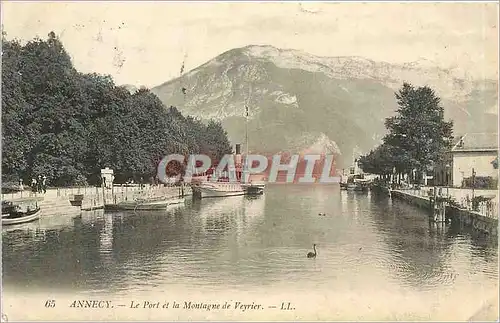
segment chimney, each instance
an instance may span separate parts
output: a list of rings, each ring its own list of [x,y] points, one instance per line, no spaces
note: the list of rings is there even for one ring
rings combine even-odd
[[[237,165],[241,164],[242,159],[241,154],[241,144],[237,143],[235,147],[235,164]]]

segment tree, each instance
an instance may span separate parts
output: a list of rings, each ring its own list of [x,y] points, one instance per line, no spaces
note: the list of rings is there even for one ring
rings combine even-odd
[[[2,39],[3,48],[2,61],[2,175],[11,178],[24,178],[27,182],[32,176],[46,175],[50,185],[74,185],[82,182],[99,183],[100,168],[109,167],[114,168],[117,181],[154,177],[159,160],[171,153],[185,154],[202,152],[219,157],[231,151],[227,135],[220,123],[213,121],[206,125],[195,119],[185,117],[174,107],[167,109],[149,89],[142,88],[132,95],[122,87],[117,87],[110,76],[79,73],[73,66],[70,58],[55,33],[49,32],[47,40],[35,39],[22,46],[19,42],[6,40],[4,33]]]
[[[451,148],[453,123],[444,121],[444,109],[440,104],[440,100],[432,89],[426,86],[416,88],[405,82],[401,89],[395,94],[398,104],[397,115],[385,119],[385,125],[389,132],[383,139],[383,145],[362,158],[363,169],[370,170],[377,174],[385,173],[389,167],[396,168],[397,173],[411,173],[414,168],[421,175],[427,168],[442,160],[445,151]]]
[[[395,161],[394,157],[396,153],[395,152],[395,148],[391,146],[386,144],[382,144],[368,154],[359,158],[359,162],[360,166],[365,172],[373,174],[384,175],[388,175],[392,173],[395,166]]]
[[[453,123],[444,121],[444,109],[440,104],[440,100],[432,89],[426,86],[416,88],[405,82],[403,86],[396,95],[398,104],[397,115],[392,117],[387,118],[385,123],[389,133],[384,137],[384,142],[396,148],[401,154],[407,156],[406,166],[404,170],[409,171],[416,169],[420,174],[428,167],[442,160],[445,151],[451,148]]]

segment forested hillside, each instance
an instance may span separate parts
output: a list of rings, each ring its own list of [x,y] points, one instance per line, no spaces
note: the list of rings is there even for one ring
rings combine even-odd
[[[2,38],[3,47],[2,58],[2,181],[16,181],[21,177],[27,184],[32,176],[46,175],[50,186],[93,184],[99,182],[100,168],[109,167],[115,170],[117,183],[132,178],[149,178],[155,175],[157,162],[168,153],[205,153],[217,158],[232,150],[224,130],[218,122],[212,121],[205,123],[191,117],[184,117],[174,106],[166,109],[162,102],[148,89],[143,88],[132,94],[126,88],[116,86],[110,76],[79,73],[73,66],[69,55],[56,35],[51,31],[47,40],[35,39],[24,44],[16,40],[7,40],[5,33]]]

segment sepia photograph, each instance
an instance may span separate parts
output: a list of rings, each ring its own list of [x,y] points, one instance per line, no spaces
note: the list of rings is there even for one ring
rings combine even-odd
[[[1,322],[32,321],[247,321],[442,321],[499,322],[498,194],[499,52],[499,4],[495,1],[452,2],[262,1],[17,1],[1,1],[2,34],[1,61],[1,185],[2,191]]]

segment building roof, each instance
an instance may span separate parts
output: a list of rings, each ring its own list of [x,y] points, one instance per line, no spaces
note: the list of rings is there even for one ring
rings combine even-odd
[[[452,151],[498,151],[498,133],[468,133],[454,138]]]

